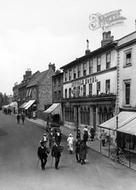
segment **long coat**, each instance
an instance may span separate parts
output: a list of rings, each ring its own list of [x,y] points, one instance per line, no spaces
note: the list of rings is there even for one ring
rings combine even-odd
[[[85,160],[86,158],[87,150],[86,143],[82,140],[80,144],[80,151],[79,149],[80,158],[81,160]]]

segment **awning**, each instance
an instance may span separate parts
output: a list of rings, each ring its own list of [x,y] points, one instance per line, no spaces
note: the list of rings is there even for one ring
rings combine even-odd
[[[29,100],[27,103],[26,107],[25,105],[25,110],[27,110],[30,106],[31,108],[32,104],[36,101],[34,100]]]
[[[122,128],[123,126],[127,124],[134,119],[136,119],[136,112],[133,112],[123,111],[119,113],[118,116],[118,129]],[[103,123],[98,126],[104,128],[108,129],[115,130],[116,130],[116,116],[114,116],[114,117]]]
[[[136,135],[136,118],[133,118],[133,119],[117,130],[117,131],[129,134],[134,135]]]
[[[47,113],[50,114],[48,113],[52,114],[50,113],[55,114],[60,114],[61,110],[61,104],[59,103],[55,103],[51,105],[48,109],[43,112],[45,113]]]
[[[20,107],[21,108],[25,108],[26,107],[28,102],[23,103]]]

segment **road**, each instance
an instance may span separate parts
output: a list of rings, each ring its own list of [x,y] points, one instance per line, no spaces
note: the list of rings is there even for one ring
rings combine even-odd
[[[75,155],[70,155],[67,150],[65,139],[63,141],[64,151],[61,158],[60,166],[59,170],[55,170],[53,166],[51,169],[51,156],[48,157],[47,165],[45,171],[41,170],[39,165],[37,165],[37,147],[39,143],[39,140],[44,132],[42,128],[31,122],[26,120],[24,125],[16,123],[16,118],[13,116],[5,115],[0,111],[0,190],[58,190],[100,190],[121,190],[125,189],[134,190],[136,189],[136,172],[132,170],[114,162],[94,151],[89,148],[88,155],[88,162],[85,166],[75,162]]]

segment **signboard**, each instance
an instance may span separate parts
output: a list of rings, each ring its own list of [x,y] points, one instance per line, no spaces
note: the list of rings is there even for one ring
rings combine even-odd
[[[114,25],[123,23],[126,18],[122,16],[121,15],[121,11],[122,11],[120,8],[119,10],[115,10],[102,15],[103,14],[97,13],[93,14],[89,16],[90,23],[89,24],[89,28],[92,30],[98,30],[96,29],[102,28],[104,30],[109,27],[113,26]]]

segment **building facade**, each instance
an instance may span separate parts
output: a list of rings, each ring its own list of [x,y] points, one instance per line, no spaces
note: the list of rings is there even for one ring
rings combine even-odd
[[[113,37],[112,37],[110,32],[104,32],[103,37],[100,48],[90,52],[87,43],[87,49],[84,56],[81,57],[62,67],[63,71],[63,93],[62,108],[63,112],[64,124],[78,128],[78,127],[82,129],[86,124],[89,127],[94,127],[96,130],[96,126],[112,117],[115,111],[116,97],[117,90],[116,86],[117,80],[117,52],[116,50],[117,42],[113,41]]]

